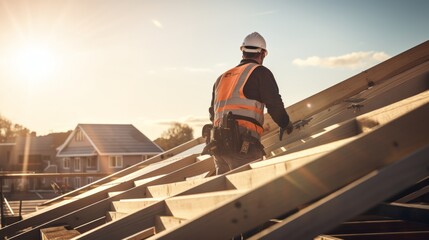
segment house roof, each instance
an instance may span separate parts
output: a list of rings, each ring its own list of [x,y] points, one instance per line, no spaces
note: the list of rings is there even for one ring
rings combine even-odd
[[[66,141],[59,149],[58,156],[74,156],[105,155],[123,155],[146,154],[154,154],[161,153],[163,150],[132,125],[130,124],[78,124],[75,130],[71,133]],[[79,130],[81,131],[90,143],[90,145],[82,146],[71,146],[70,142]]]
[[[52,154],[53,151],[55,151],[54,141],[54,137],[52,135],[49,135],[45,136],[41,136],[37,137],[33,136],[27,137],[17,137],[16,142],[16,148],[19,153],[24,153],[26,150],[27,146],[29,146],[28,153],[31,155],[48,155]]]

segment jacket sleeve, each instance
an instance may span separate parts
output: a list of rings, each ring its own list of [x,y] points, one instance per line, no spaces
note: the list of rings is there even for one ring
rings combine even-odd
[[[283,101],[281,96],[279,93],[279,89],[276,81],[271,71],[267,68],[263,66],[260,66],[252,73],[251,77],[254,77],[253,81],[257,80],[256,81],[256,85],[259,90],[259,97],[261,102],[265,104],[268,112],[276,124],[280,127],[284,128],[290,123],[290,118],[288,114],[285,109]]]
[[[215,94],[215,90],[216,86],[219,81],[221,77],[220,75],[213,86],[212,92],[212,96],[210,106],[209,108],[210,120],[213,124],[214,121],[214,104]]]
[[[209,109],[210,119],[210,120],[213,124],[214,120],[214,86],[213,88],[211,102]]]

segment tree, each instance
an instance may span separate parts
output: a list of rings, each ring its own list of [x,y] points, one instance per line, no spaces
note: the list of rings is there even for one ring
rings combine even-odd
[[[4,118],[0,115],[0,143],[8,142],[12,142],[18,136],[25,136],[30,133],[29,129],[26,128],[18,124],[14,124],[10,121]]]
[[[161,137],[155,140],[154,142],[163,149],[168,150],[177,146],[193,139],[193,129],[186,124],[182,124],[177,122],[174,122],[169,129],[162,133]]]

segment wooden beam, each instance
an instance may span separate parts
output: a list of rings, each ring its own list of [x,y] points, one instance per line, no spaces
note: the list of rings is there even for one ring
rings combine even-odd
[[[154,220],[156,216],[163,216],[167,215],[165,208],[165,201],[161,201],[131,214],[125,218],[119,219],[82,234],[79,239],[97,239],[102,238],[107,235],[113,239],[120,239],[132,235],[149,227],[155,226]],[[214,167],[212,159],[208,158],[192,165],[176,171],[152,182],[151,185],[175,182],[176,181],[181,181],[189,175],[195,175],[196,170],[204,172]],[[135,188],[128,191],[137,191],[141,192],[143,190]],[[94,206],[92,211],[101,209],[99,206]],[[83,209],[79,212],[88,212],[88,210]],[[216,177],[210,182],[220,178]],[[58,221],[63,221],[66,219],[58,219]],[[72,215],[67,218],[76,217]],[[120,199],[120,196],[114,196]],[[73,219],[67,220],[65,221],[68,222]],[[210,188],[205,190],[210,191]],[[202,166],[206,166],[203,169]],[[125,198],[128,195],[124,195]],[[112,232],[116,232],[113,235]]]
[[[375,208],[371,210],[371,213],[387,217],[409,221],[424,223],[426,224],[429,223],[429,206],[420,204],[414,204],[392,203],[388,204],[384,203],[379,205]]]
[[[82,187],[76,190],[69,192],[58,197],[45,202],[44,205],[51,205],[55,203],[59,202],[65,199],[65,198],[69,198],[80,194],[80,191],[87,191],[91,189],[95,186],[97,186],[111,182],[111,181],[127,175],[145,167],[153,163],[159,162],[176,155],[183,152],[183,151],[191,148],[204,142],[205,140],[201,137],[185,143],[181,145],[169,150],[155,156],[144,161],[122,170],[114,173],[106,177],[93,182]]]
[[[215,192],[205,193],[183,196],[179,196],[166,199],[165,201],[167,208],[167,214],[178,218],[189,219],[193,218],[206,212],[217,207],[226,201],[240,195],[247,191],[239,190],[225,190]]]
[[[131,236],[124,238],[124,240],[140,240],[145,239],[149,237],[154,235],[156,233],[155,228],[151,227],[151,228],[146,229],[135,234]]]
[[[70,239],[79,235],[80,234],[78,231],[74,230],[69,230],[64,227],[65,226],[61,226],[59,227],[53,227],[41,230],[41,239],[44,240],[49,240],[66,239]]]
[[[47,207],[37,212],[37,214],[14,224],[9,225],[4,228],[0,229],[0,235],[11,237],[15,235],[22,230],[26,230],[30,227],[32,227],[30,235],[33,237],[37,230],[37,226],[45,226],[54,222],[62,222],[59,219],[67,218],[67,224],[73,227],[86,223],[82,221],[88,222],[105,215],[105,213],[109,210],[111,201],[118,200],[122,197],[133,194],[129,197],[144,197],[144,190],[147,185],[136,187],[134,185],[133,179],[128,179],[128,181],[123,181],[117,180],[119,184],[106,185],[103,189],[91,190],[96,192],[86,197],[78,199],[74,199],[70,202]],[[170,161],[169,164],[159,164],[141,170],[140,175],[136,175],[134,179],[141,179],[145,177],[145,172],[147,170],[146,175],[153,176],[161,175],[187,166],[196,159],[189,156],[182,159],[177,159],[173,162]],[[125,191],[117,195],[109,198],[107,193],[111,191]],[[93,204],[106,199],[108,201],[100,204],[102,205],[91,205]],[[155,182],[165,178],[161,177],[153,181]],[[79,215],[79,217],[70,217],[70,215]],[[74,211],[84,209],[87,211],[80,211],[76,212]],[[90,211],[88,211],[88,206],[92,206]],[[130,194],[129,190],[136,189]],[[101,208],[96,210],[96,206]],[[19,234],[24,237],[24,234]]]
[[[350,109],[350,104],[345,101],[339,102],[336,105],[328,107],[324,110],[316,114],[311,116],[312,120],[308,125],[293,132],[292,134],[285,137],[282,142],[278,141],[278,135],[275,133],[269,134],[261,140],[266,149],[267,154],[268,153],[283,146],[287,146],[292,144],[299,139],[303,139],[306,136],[312,135],[326,127],[355,117],[404,99],[416,95],[429,89],[429,61],[410,69],[396,76],[392,79],[375,86],[354,96],[354,98],[358,98],[363,99],[360,105],[362,107],[357,110]]]
[[[146,196],[151,197],[158,198],[163,197],[165,198],[173,196],[178,194],[179,193],[189,189],[198,185],[205,182],[209,181],[214,178],[212,177],[208,177],[210,178],[193,179],[193,180],[182,181],[171,183],[159,185],[148,186],[147,189]]]
[[[344,239],[334,237],[332,236],[325,235],[321,235],[317,237],[313,240],[342,240]]]
[[[357,120],[362,131],[368,131],[377,126],[385,124],[390,121],[404,114],[429,102],[429,90],[428,90],[421,93],[411,97],[392,104],[378,109],[366,114],[357,117]]]
[[[396,194],[400,191],[410,186],[420,179],[428,174],[429,160],[427,157],[429,153],[429,142],[424,149],[421,148],[398,161],[378,170],[372,172],[352,183],[333,193],[289,217],[280,223],[271,227],[252,237],[252,239],[279,239],[280,236],[286,236],[290,239],[309,239],[328,231],[346,220],[358,215],[366,211],[378,203]],[[305,224],[305,230],[301,227]]]
[[[127,214],[135,212],[153,204],[160,201],[164,200],[166,198],[144,198],[140,199],[126,199],[118,201],[113,201],[112,204],[112,210],[118,212],[127,213]]]
[[[187,221],[186,219],[169,216],[156,216],[155,225],[155,229],[156,229],[158,233],[167,229],[171,229],[172,228],[180,225]]]
[[[130,213],[126,213],[114,211],[109,211],[106,215],[106,221],[108,222],[116,220],[124,217],[128,215]]]
[[[107,223],[97,228],[95,228],[87,232],[83,233],[78,237],[82,240],[104,239],[107,237],[110,239],[123,239],[132,236],[140,235],[139,234],[149,228],[154,228],[155,224],[155,220],[154,216],[161,216],[166,215],[165,208],[165,202],[161,201],[149,206],[142,211],[138,211],[134,213],[128,215],[127,217],[119,219],[115,221]],[[133,223],[135,224],[130,224],[130,222]]]
[[[159,239],[176,239],[199,238],[212,239],[229,238],[259,225],[270,219],[299,207],[309,202],[319,198],[364,176],[374,170],[395,162],[429,143],[428,139],[425,133],[429,131],[429,127],[424,119],[428,118],[429,104],[422,106],[358,138],[354,141],[322,157],[253,190],[248,193],[229,202],[214,210],[207,213],[203,216],[194,219],[173,231],[167,231],[155,236]],[[218,229],[220,218],[224,222],[221,232],[211,232],[207,229]],[[403,127],[407,125],[407,131],[402,131]],[[380,139],[389,139],[381,142]]]
[[[405,240],[403,239],[410,240],[424,240],[429,239],[429,231],[408,231],[406,232],[396,232],[374,233],[352,234],[346,234],[334,235],[335,239],[360,240],[364,239],[367,240]]]
[[[429,186],[426,186],[416,191],[401,198],[395,201],[397,203],[405,203],[410,202],[429,193]]]
[[[334,150],[356,139],[355,137],[348,138],[329,143],[310,148],[295,152],[287,154],[261,161],[249,164],[250,168],[254,169],[262,167],[269,165],[280,163],[285,163],[288,169],[294,168],[293,164],[294,165],[304,165],[301,163],[306,163],[315,159],[322,155]]]
[[[341,139],[346,137],[355,135],[363,131],[369,131],[376,126],[381,125],[397,117],[410,111],[410,110],[429,102],[429,90],[427,90],[418,94],[394,103],[356,117],[356,125],[347,125],[343,123],[336,122],[338,123],[321,130],[319,125],[311,126],[305,131],[299,132],[288,141],[294,142],[276,150],[275,156],[287,154],[314,146],[329,142],[336,139]],[[270,148],[277,146],[279,145],[277,143]],[[298,142],[297,139],[301,139]]]
[[[214,168],[214,163],[210,159],[206,159],[179,169],[173,172],[147,183],[131,188],[112,197],[106,198],[94,203],[91,203],[76,210],[64,214],[57,218],[51,217],[51,219],[43,222],[37,222],[37,224],[33,225],[32,229],[21,234],[19,234],[19,238],[24,240],[34,238],[38,233],[38,229],[43,227],[52,226],[61,223],[66,223],[72,227],[78,227],[94,220],[94,218],[105,217],[106,214],[110,209],[112,201],[129,198],[142,197],[142,193],[145,193],[147,186],[176,182],[177,181],[183,181],[186,177],[193,176],[199,172],[205,172]],[[139,227],[134,225],[136,219],[127,217],[123,220],[127,223],[120,222],[117,224],[121,224],[122,237],[125,237],[135,233],[137,229],[144,230],[145,225],[139,225]],[[148,217],[146,211],[152,211],[151,205],[143,210],[137,212],[143,216]],[[156,210],[154,213],[161,215],[165,215],[165,212],[159,213]],[[106,229],[109,231],[110,227],[116,228],[110,224]],[[153,216],[146,222],[149,223],[151,219],[153,222]],[[100,229],[99,232],[102,233],[104,229]],[[128,218],[132,222],[127,222]],[[86,199],[84,203],[88,201],[87,197]],[[85,232],[89,230],[85,228]],[[160,202],[153,204],[155,205]]]
[[[385,219],[383,220],[357,221],[343,223],[331,231],[325,234],[329,235],[348,234],[368,233],[397,232],[420,231],[424,231],[428,230],[427,224],[422,224],[411,222],[404,221],[400,220],[391,220]]]

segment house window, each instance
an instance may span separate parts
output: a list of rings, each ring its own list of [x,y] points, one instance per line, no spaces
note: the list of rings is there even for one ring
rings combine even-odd
[[[74,170],[76,171],[80,171],[81,169],[81,159],[79,158],[75,158],[74,161]]]
[[[75,136],[75,141],[79,142],[84,140],[84,136],[81,130],[82,129],[77,129]]]
[[[68,177],[64,177],[63,180],[63,188],[67,189],[69,185],[69,178]]]
[[[69,169],[70,167],[70,158],[64,158],[63,161],[63,168],[65,169]]]
[[[123,165],[123,160],[122,156],[109,156],[109,167],[114,168],[121,168]]]
[[[89,168],[97,168],[98,163],[98,159],[95,157],[88,157],[87,159],[87,163],[86,167]]]
[[[87,177],[87,184],[89,184],[93,182],[94,180],[94,178],[92,177]]]
[[[75,179],[74,177],[74,187],[76,188],[80,188],[81,186],[81,178],[80,177],[76,177]]]
[[[9,186],[9,179],[3,179],[3,187],[6,188]]]

